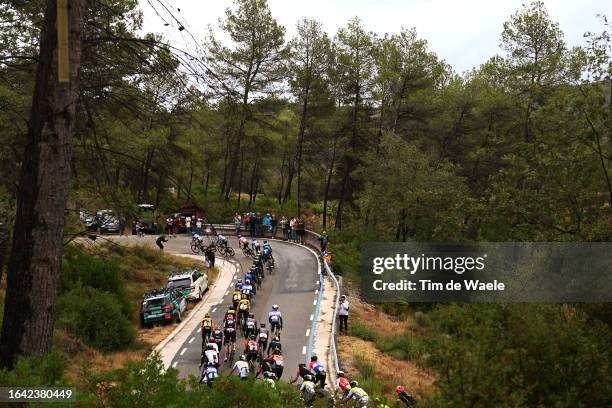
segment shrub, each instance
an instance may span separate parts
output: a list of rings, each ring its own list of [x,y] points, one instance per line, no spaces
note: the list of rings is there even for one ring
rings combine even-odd
[[[64,356],[54,351],[45,356],[35,355],[27,357],[19,358],[14,369],[10,371],[4,369],[0,371],[0,386],[51,386],[64,384],[67,382],[62,378],[66,363]]]
[[[90,386],[93,392],[97,393],[100,399],[106,401],[108,406],[137,408],[193,406],[212,407],[262,407],[266,408],[303,407],[298,393],[294,387],[282,382],[276,383],[276,390],[272,390],[268,385],[261,381],[250,380],[242,381],[235,376],[220,376],[215,382],[212,388],[198,385],[195,376],[185,380],[179,379],[175,369],[164,370],[161,360],[157,356],[142,362],[130,362],[124,368],[104,374],[88,374]]]
[[[382,339],[376,343],[376,347],[383,352],[387,352],[393,355],[397,358],[402,359],[418,360],[425,354],[427,353],[427,345],[425,344],[423,339],[409,332],[406,332],[402,334],[389,337]]]
[[[372,329],[356,321],[349,326],[349,335],[361,338],[361,339],[369,341],[375,341],[377,338],[377,333]]]
[[[88,344],[102,351],[112,351],[126,348],[134,342],[134,330],[127,314],[125,314],[116,295],[108,292],[104,292],[91,287],[80,287],[61,295],[58,300],[58,323],[72,332]]]
[[[118,262],[93,256],[85,252],[80,248],[75,246],[71,246],[66,249],[62,263],[60,279],[60,293],[66,293],[72,290],[83,287],[91,287],[99,290],[103,292],[108,292],[116,295],[117,301],[121,307],[122,313],[128,316],[131,312],[131,305],[125,293],[125,280]]]

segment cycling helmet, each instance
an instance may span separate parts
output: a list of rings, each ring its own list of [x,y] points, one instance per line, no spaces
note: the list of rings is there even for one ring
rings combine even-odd
[[[249,338],[252,340],[255,340],[255,335],[253,334],[251,334]]]
[[[405,387],[401,385],[398,385],[395,389],[396,393],[400,394],[401,393],[405,392]]]
[[[360,384],[356,381],[351,381],[349,385],[351,386],[349,387],[356,387]]]
[[[244,355],[240,355],[239,359],[242,361],[246,361],[246,356]]]
[[[240,278],[238,278],[237,281],[237,283],[242,283],[242,279]]]
[[[278,356],[282,355],[281,349],[277,347],[274,348],[272,353],[275,355],[280,355]]]
[[[304,374],[304,378],[303,376],[304,381],[313,381],[313,379],[312,375],[308,374],[306,374],[305,376]]]
[[[319,358],[315,355],[314,354],[311,358],[311,361],[317,361],[318,359]]]
[[[207,311],[207,314],[206,312],[204,317],[206,318],[210,318],[210,315]]]
[[[275,337],[274,337],[273,341],[278,342],[280,342],[280,338],[277,336]]]
[[[247,299],[247,298],[246,294],[242,294],[241,298],[243,299]]]
[[[337,373],[337,376],[340,377],[344,377],[345,375],[345,373],[341,370],[340,369]]]
[[[206,346],[207,350],[213,350],[214,348],[215,347],[211,344],[209,344]]]
[[[248,317],[250,318],[254,318],[254,314],[253,313],[249,313]]]
[[[261,322],[260,325],[261,328],[265,328],[266,326],[265,322]]]
[[[250,284],[251,283],[250,279],[246,279],[245,282],[246,284]]]
[[[272,310],[278,310],[279,306],[276,304],[275,303],[272,307]]]

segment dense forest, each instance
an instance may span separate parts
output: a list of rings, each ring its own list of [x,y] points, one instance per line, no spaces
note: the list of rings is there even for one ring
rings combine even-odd
[[[336,33],[326,33],[319,22],[305,19],[297,23],[297,37],[288,39],[264,1],[236,1],[219,23],[225,42],[213,34],[194,40],[193,50],[177,49],[156,34],[141,34],[142,18],[136,1],[90,1],[86,11],[82,44],[82,62],[75,129],[70,208],[102,208],[133,209],[137,202],[150,202],[169,211],[184,201],[196,201],[215,218],[228,215],[238,206],[267,206],[288,213],[309,207],[322,216],[323,226],[340,230],[351,229],[396,240],[538,240],[557,241],[610,240],[612,188],[610,182],[612,85],[610,77],[610,30],[604,16],[581,47],[567,48],[561,31],[540,1],[521,8],[500,29],[503,54],[494,56],[469,72],[458,74],[432,51],[414,28],[382,36],[366,31],[361,20],[353,19]],[[14,2],[1,9],[0,52],[1,197],[4,217],[12,214],[32,92],[42,14],[41,2]],[[190,34],[181,24],[179,14],[166,23]]]
[[[0,271],[8,264],[0,365],[13,368],[17,356],[50,351],[62,248],[78,231],[78,210],[112,209],[127,216],[136,215],[138,203],[152,203],[163,213],[175,212],[179,205],[190,201],[202,207],[211,220],[228,222],[235,211],[251,209],[285,215],[306,214],[311,228],[331,230],[335,269],[356,282],[359,243],[366,239],[408,241],[609,241],[612,237],[612,30],[605,16],[584,37],[584,45],[568,48],[561,30],[540,1],[524,5],[499,26],[501,52],[465,73],[458,73],[432,50],[414,28],[384,35],[368,32],[357,17],[333,34],[325,32],[320,22],[304,18],[297,22],[294,38],[276,21],[265,0],[235,0],[215,29],[198,39],[169,1],[147,1],[167,27],[179,31],[193,46],[181,50],[158,33],[142,33],[143,19],[137,0],[80,0],[73,2],[71,39],[80,45],[71,51],[70,89],[43,80],[56,74],[53,25],[55,1],[4,0],[0,4]],[[433,368],[440,374],[433,406],[568,406],[605,406],[610,400],[610,329],[612,314],[608,305],[428,305],[422,308],[387,304],[380,307],[393,316],[421,315],[420,338],[412,333],[395,334],[403,357]],[[50,123],[63,137],[59,148],[46,146]],[[34,276],[49,276],[43,288],[49,296],[37,297]],[[52,112],[46,107],[63,103],[71,108]],[[55,157],[67,158],[67,166],[53,162]],[[13,237],[2,243],[3,227]],[[54,199],[41,204],[42,191]],[[381,333],[360,334],[371,340]]]

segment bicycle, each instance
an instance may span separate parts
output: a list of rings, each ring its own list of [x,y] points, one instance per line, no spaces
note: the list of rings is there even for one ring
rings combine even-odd
[[[233,257],[235,255],[235,251],[232,247],[223,245],[225,246],[218,246],[217,248],[220,254],[220,255],[225,256]]]

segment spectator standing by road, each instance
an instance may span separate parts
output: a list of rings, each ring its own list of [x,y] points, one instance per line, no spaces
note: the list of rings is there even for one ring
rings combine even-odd
[[[298,242],[303,245],[305,244],[305,223],[304,219],[300,217],[298,220],[298,226],[297,230],[298,238]]]
[[[255,217],[255,236],[258,237],[262,235],[262,230],[263,218],[261,214],[262,213],[257,213]]]
[[[199,218],[197,218],[196,221],[196,229],[197,233],[201,235],[202,231],[202,220]]]
[[[263,225],[271,231],[271,217],[270,213],[266,213],[266,214],[263,218]]]
[[[272,238],[276,238],[277,229],[278,225],[278,220],[275,214],[272,214],[270,222]]]
[[[348,334],[348,323],[349,307],[349,303],[345,295],[342,295],[339,302],[339,307],[338,314],[340,322],[340,326],[339,331],[342,332],[344,326],[344,334]]]
[[[121,216],[119,218],[120,236],[121,236],[125,235],[125,231],[126,221],[125,217]]]
[[[282,230],[283,236],[287,241],[289,238],[289,221],[285,218],[287,217],[283,216],[280,222]]]
[[[237,237],[240,233],[240,229],[242,221],[241,215],[239,213],[235,213],[234,219],[234,223],[236,228],[236,235]]]
[[[205,258],[208,262],[210,266],[211,269],[214,268],[215,260],[215,254],[212,248],[208,247],[205,252]]]
[[[290,235],[289,240],[293,242],[296,242],[297,238],[297,231],[298,225],[297,221],[295,217],[292,217],[289,223],[290,229]]]
[[[192,221],[190,216],[187,216],[185,219],[185,224],[187,231],[191,231],[191,221]]]
[[[327,231],[323,231],[322,235],[319,237],[320,245],[320,249],[322,253],[326,251],[327,246],[330,240],[329,241],[329,237],[326,232]]]

